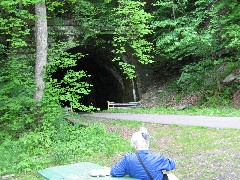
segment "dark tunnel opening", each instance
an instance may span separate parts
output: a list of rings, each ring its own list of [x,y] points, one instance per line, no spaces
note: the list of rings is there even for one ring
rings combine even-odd
[[[76,71],[83,70],[90,76],[84,80],[92,85],[90,94],[85,96],[81,99],[80,103],[87,106],[92,105],[103,110],[107,110],[107,101],[120,102],[133,101],[132,87],[132,80],[126,79],[119,68],[117,62],[112,62],[113,56],[114,54],[109,50],[110,48],[103,47],[99,47],[91,46],[92,47],[79,46],[68,50],[71,54],[75,54],[80,52],[86,55],[78,61],[77,66],[70,68]],[[54,75],[57,79],[61,79],[64,75],[64,71],[60,70],[55,74],[59,75]],[[64,106],[69,106],[69,103],[64,103],[63,102]]]
[[[110,71],[100,64],[96,63],[96,58],[93,59],[92,56],[86,56],[84,60],[78,64],[78,67],[87,72],[87,74],[91,75],[89,78],[89,83],[93,85],[91,89],[91,91],[89,95],[84,97],[82,103],[85,105],[92,105],[101,109],[102,110],[107,109],[107,101],[112,100],[110,101],[122,102],[123,90],[117,79]]]

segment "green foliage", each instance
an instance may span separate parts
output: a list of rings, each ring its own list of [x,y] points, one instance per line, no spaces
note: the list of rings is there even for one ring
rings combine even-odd
[[[97,43],[101,42],[98,35],[107,34],[114,34],[113,43],[114,48],[115,46],[115,52],[116,56],[112,61],[119,61],[119,66],[128,77],[133,78],[135,75],[135,70],[134,61],[137,60],[143,64],[151,63],[153,58],[150,54],[153,49],[153,44],[146,40],[146,36],[153,33],[149,25],[149,21],[152,16],[148,13],[144,11],[144,4],[146,3],[135,1],[130,1],[122,0],[118,2],[118,7],[116,7],[115,1],[87,1],[73,2],[72,7],[74,7],[71,13],[76,23],[80,25],[83,33],[83,42],[86,43],[91,40]]]
[[[81,70],[80,71],[76,71],[68,69],[77,65],[77,61],[82,59],[81,58],[85,56],[81,53],[77,53],[73,55],[63,50],[68,48],[74,47],[75,43],[71,42],[63,43],[65,42],[61,42],[53,44],[51,49],[49,51],[49,55],[48,57],[49,61],[47,69],[48,77],[46,88],[45,96],[49,99],[54,99],[56,103],[61,103],[61,101],[65,102],[69,102],[71,107],[75,109],[78,109],[82,111],[91,111],[97,109],[92,106],[86,106],[80,103],[81,99],[85,96],[89,94],[91,90],[90,89],[92,85],[85,81],[90,76],[85,72]],[[55,73],[59,73],[60,70],[63,77],[63,79],[57,78],[51,75]],[[64,70],[66,72],[64,75]]]
[[[27,44],[26,39],[30,39],[30,30],[26,26],[25,18],[33,19],[33,15],[26,10],[21,10],[16,8],[17,1],[1,1],[0,6],[0,19],[1,29],[0,33],[1,37],[0,46],[1,47],[0,54],[0,60],[1,64],[0,69],[0,115],[0,121],[1,125],[0,130],[2,130],[9,133],[9,136],[18,136],[22,132],[32,127],[33,118],[34,114],[33,105],[33,90],[34,86],[33,75],[33,69],[32,65],[34,58],[34,56],[30,54],[31,50],[30,46]]]
[[[230,97],[232,97],[233,93],[233,87],[231,86],[223,89],[223,88],[219,90],[220,89],[212,90],[208,90],[204,92],[204,97],[201,99],[200,100],[199,105],[205,107],[211,107],[215,108],[220,107],[231,107],[231,102],[232,102]]]
[[[71,125],[64,121],[57,120],[51,128],[43,130],[39,129],[33,132],[27,132],[20,137],[18,141],[14,141],[7,137],[4,142],[0,146],[0,175],[21,172],[28,172],[48,167],[50,165],[58,165],[64,163],[75,162],[88,157],[95,156],[98,154],[108,157],[112,156],[116,151],[121,152],[125,151],[129,146],[127,142],[122,140],[118,135],[107,132],[103,126],[94,125],[87,127],[81,127],[77,125]]]
[[[26,35],[30,35],[30,30],[27,25],[25,21],[26,19],[30,20],[34,20],[34,15],[30,13],[28,9],[23,9],[18,8],[19,1],[12,0],[8,0],[6,1],[4,0],[0,2],[0,33],[1,37],[0,44],[3,44],[8,43],[9,46],[13,48],[19,48],[25,46],[29,43],[26,42]]]
[[[240,11],[240,5],[238,1],[236,0],[230,1],[232,0],[228,0],[217,3],[214,7],[211,15],[212,21],[210,28],[216,27],[215,33],[215,37],[219,38],[220,43],[222,43],[220,47],[224,48],[226,50],[223,52],[234,52],[234,50],[236,54],[239,54],[239,45],[240,37],[239,26],[240,14],[239,9]]]
[[[114,28],[114,16],[111,11],[115,5],[115,1],[108,0],[102,1],[104,0],[94,1],[83,0],[81,1],[72,1],[71,8],[69,9],[72,9],[71,14],[74,20],[80,27],[82,35],[81,40],[82,38],[82,42],[86,44],[95,40],[97,44],[97,42],[102,40],[105,41],[101,37],[102,34],[110,34],[113,32]]]
[[[181,60],[188,57],[203,60],[207,57],[208,58],[219,57],[229,53],[235,54],[239,54],[239,29],[238,31],[239,11],[235,10],[240,8],[237,0],[231,1],[210,1],[200,0],[192,2],[186,0],[176,1],[158,0],[153,4],[157,9],[153,12],[154,18],[152,25],[155,29],[156,45],[156,52],[161,58],[173,60]]]
[[[33,41],[30,27],[28,26],[27,21],[33,21],[34,17],[30,7],[36,2],[31,0],[21,1],[10,0],[5,2],[4,0],[0,2],[0,33],[1,37],[0,44],[1,49],[0,52],[0,59],[1,63],[0,70],[0,102],[0,122],[1,124],[0,131],[4,132],[1,138],[9,137],[18,138],[24,131],[36,128],[35,119],[37,115],[36,108],[33,98],[34,86],[34,62],[35,58],[34,53],[34,48],[31,47]]]
[[[112,61],[121,61],[118,63],[128,77],[131,78],[135,77],[134,65],[132,65],[136,58],[140,63],[145,64],[152,63],[153,58],[150,54],[153,49],[153,44],[145,39],[147,34],[148,35],[153,33],[148,23],[148,22],[152,17],[150,13],[145,12],[143,8],[145,3],[141,2],[125,0],[120,0],[118,7],[113,9],[115,20],[114,22],[116,26],[114,32],[113,44],[116,48],[115,52],[116,56]],[[128,54],[132,53],[132,55]]]
[[[212,74],[214,69],[214,62],[210,59],[206,59],[206,60],[184,66],[182,70],[184,72],[182,72],[180,77],[177,82],[178,86],[186,93],[192,92],[194,91],[198,91],[206,88],[208,84],[215,80],[215,79]]]
[[[192,3],[185,0],[177,1],[177,2],[162,0],[158,0],[154,5],[159,8],[154,12],[155,17],[152,24],[156,31],[156,53],[165,59],[169,59],[180,60],[190,55],[207,57],[206,56],[210,55],[214,48],[213,39],[208,31],[200,28],[206,19],[209,12],[208,8],[211,3],[210,1],[195,1],[195,3]]]
[[[8,130],[10,134],[13,130],[16,134],[16,132],[23,131],[31,126],[33,119],[34,114],[33,105],[33,87],[34,83],[32,78],[32,74],[33,70],[29,64],[29,60],[31,57],[25,55],[16,57],[15,56],[9,57],[5,62],[3,67],[1,67],[1,72],[0,87],[1,85],[0,94],[0,99],[1,103],[0,110],[0,122],[2,126],[9,127],[4,130]],[[20,71],[16,71],[17,68]],[[21,63],[17,62],[21,61]]]
[[[218,86],[219,89],[221,89],[221,83],[225,77],[238,68],[239,68],[239,61],[234,59],[228,58],[224,58],[222,59],[216,60],[214,61],[210,59],[206,59],[198,62],[187,65],[183,67],[181,75],[177,81],[177,84],[181,91],[185,93],[207,90],[212,88]],[[229,88],[226,88],[226,92],[227,90]]]

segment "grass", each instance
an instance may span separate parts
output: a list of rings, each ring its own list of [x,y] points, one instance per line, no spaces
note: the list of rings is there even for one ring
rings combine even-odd
[[[117,113],[119,112],[138,113],[157,114],[167,114],[186,115],[198,115],[213,116],[232,117],[240,117],[240,111],[239,109],[229,108],[203,108],[189,107],[185,109],[181,110],[181,109],[168,108],[162,107],[159,107],[155,108],[150,108],[152,109],[147,108],[143,108],[127,109],[111,109],[111,112]]]
[[[168,157],[173,158],[176,162],[177,166],[173,173],[179,177],[179,179],[200,180],[207,179],[237,179],[240,175],[240,148],[239,144],[240,134],[240,130],[230,129],[220,129],[191,126],[193,127],[176,125],[165,125],[132,121],[116,120],[113,121],[109,119],[88,117],[84,116],[74,116],[74,121],[78,122],[86,126],[101,127],[103,126],[107,131],[107,133],[116,134],[122,138],[117,138],[118,142],[114,141],[109,141],[108,147],[111,147],[112,151],[105,151],[92,153],[91,151],[88,156],[78,154],[76,156],[72,155],[63,160],[59,163],[52,163],[45,167],[47,167],[64,164],[68,164],[83,161],[87,161],[99,164],[105,166],[110,166],[122,158],[123,154],[130,151],[133,151],[128,142],[133,132],[137,131],[142,126],[147,127],[152,136],[151,141],[151,151],[155,153],[160,153]],[[37,169],[29,172],[16,174],[16,179],[23,180],[25,179],[34,180],[42,179],[37,176]],[[96,136],[99,128],[87,130],[85,133],[81,132],[87,138],[92,138]],[[101,147],[101,142],[96,145],[99,149],[105,147]],[[70,140],[70,145],[76,142]],[[94,147],[98,141],[94,141]],[[46,156],[43,153],[42,156]]]
[[[166,156],[174,159],[177,164],[177,168],[172,172],[181,179],[194,179],[205,180],[207,176],[210,179],[237,179],[240,175],[240,158],[240,148],[239,144],[240,134],[240,130],[230,129],[222,129],[192,126],[165,125],[150,123],[134,122],[130,121],[114,120],[114,122],[108,119],[97,118],[95,119],[85,117],[80,120],[85,123],[97,123],[104,124],[109,131],[119,133],[123,139],[130,139],[132,132],[137,131],[140,126],[144,126],[147,127],[152,136],[151,145],[151,151],[157,153],[159,152]],[[110,164],[105,161],[105,164],[109,166],[118,161],[121,157],[111,159]]]

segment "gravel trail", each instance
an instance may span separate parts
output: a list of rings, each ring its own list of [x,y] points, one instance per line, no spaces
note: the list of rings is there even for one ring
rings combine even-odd
[[[95,113],[93,114],[85,114],[85,116],[89,116],[103,118],[117,119],[135,121],[146,122],[150,122],[164,124],[172,124],[190,126],[199,126],[215,128],[229,128],[240,129],[240,117],[227,117],[207,116],[199,116],[179,115],[169,115],[149,114],[141,114],[121,113]]]

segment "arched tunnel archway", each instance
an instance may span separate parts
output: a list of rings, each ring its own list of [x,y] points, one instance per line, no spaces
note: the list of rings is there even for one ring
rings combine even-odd
[[[77,66],[70,68],[76,71],[83,70],[87,72],[90,77],[85,80],[92,85],[90,94],[81,99],[81,103],[87,106],[92,105],[103,110],[107,109],[107,101],[119,102],[123,102],[134,101],[133,89],[134,88],[133,81],[125,77],[119,68],[118,63],[112,61],[114,55],[111,51],[111,48],[103,46],[99,47],[100,46],[79,46],[67,50],[72,54],[81,53],[86,55],[78,61]],[[136,89],[134,91],[137,95]]]

